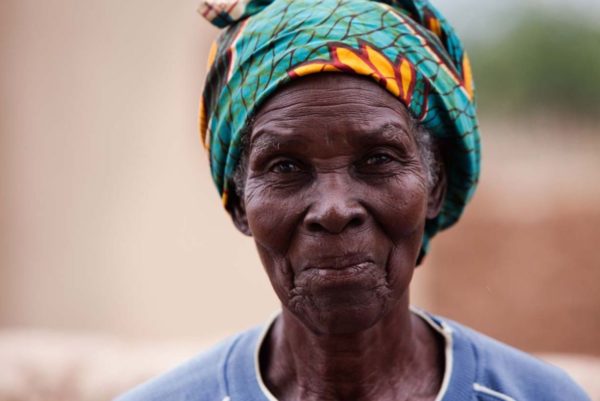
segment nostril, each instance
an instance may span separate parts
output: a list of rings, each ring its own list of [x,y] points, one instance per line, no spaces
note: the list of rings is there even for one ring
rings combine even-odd
[[[355,217],[351,219],[347,226],[350,228],[355,228],[360,227],[363,223],[363,219],[359,217]]]
[[[325,231],[323,227],[318,223],[314,222],[310,223],[309,223],[307,227],[310,232],[314,232],[314,233],[318,232]]]

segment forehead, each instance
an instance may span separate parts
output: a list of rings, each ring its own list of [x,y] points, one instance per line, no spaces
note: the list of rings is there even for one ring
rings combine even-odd
[[[297,139],[308,138],[318,132],[321,138],[327,140],[329,136],[337,137],[342,135],[350,139],[381,133],[389,136],[391,132],[401,136],[407,136],[412,129],[410,117],[406,108],[400,100],[371,80],[356,75],[338,74],[317,74],[299,79],[280,89],[264,103],[257,113],[250,136],[250,144],[257,142],[261,137]]]

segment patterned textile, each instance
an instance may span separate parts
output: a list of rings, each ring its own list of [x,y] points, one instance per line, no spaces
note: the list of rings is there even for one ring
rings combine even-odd
[[[290,80],[310,74],[325,72],[351,73],[367,76],[392,93],[407,107],[411,114],[441,142],[448,183],[448,189],[440,215],[426,223],[422,255],[427,251],[429,240],[437,232],[455,223],[474,191],[479,175],[480,149],[470,64],[459,40],[443,16],[425,0],[396,0],[380,1],[358,0],[251,0],[241,1],[205,0],[198,11],[214,24],[225,29],[213,46],[209,58],[210,69],[206,81],[200,112],[200,128],[202,140],[209,152],[213,179],[223,199],[224,206],[228,207],[228,192],[232,187],[232,179],[241,151],[241,141],[248,120],[267,97]]]

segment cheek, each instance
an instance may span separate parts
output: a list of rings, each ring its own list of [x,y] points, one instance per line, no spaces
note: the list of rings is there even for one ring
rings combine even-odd
[[[249,181],[247,187],[245,202],[247,218],[250,230],[256,242],[262,246],[267,251],[281,258],[286,254],[289,244],[301,217],[302,206],[298,197],[292,197],[274,196],[273,191],[260,185],[255,185]]]
[[[387,191],[374,199],[373,210],[376,218],[395,245],[399,245],[411,237],[422,234],[426,218],[428,197],[428,194],[424,178],[416,174],[412,174],[397,178],[396,184],[390,186]]]
[[[256,242],[256,247],[264,269],[278,298],[284,303],[291,297],[291,292],[293,288],[294,277],[293,272],[286,258],[279,256],[263,246],[260,243]]]
[[[282,301],[289,298],[293,285],[293,273],[287,257],[288,251],[295,232],[301,218],[302,207],[300,199],[296,197],[292,199],[280,196],[274,197],[272,191],[254,184],[249,180],[246,186],[245,206],[249,227],[255,242],[262,264],[277,295]]]
[[[389,259],[389,284],[395,287],[408,286],[413,272],[420,249],[424,230],[427,210],[427,190],[423,179],[417,175],[411,175],[401,179],[402,185],[395,186],[395,190],[388,192],[386,196],[381,197],[377,200],[378,204],[372,208],[376,219],[392,244],[392,248]]]

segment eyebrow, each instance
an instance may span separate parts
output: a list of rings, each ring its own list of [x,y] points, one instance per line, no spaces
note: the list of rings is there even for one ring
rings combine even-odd
[[[365,137],[370,139],[374,137],[382,136],[386,139],[397,143],[399,139],[404,143],[405,138],[411,139],[415,136],[410,133],[409,128],[405,126],[395,123],[389,122],[382,125],[382,126],[371,132],[368,132]],[[398,135],[400,133],[403,135]]]
[[[268,131],[260,131],[255,138],[251,138],[248,148],[260,154],[265,152],[278,149],[284,145],[293,145],[295,144],[302,145],[306,143],[306,141],[299,137],[294,135],[284,136]]]

